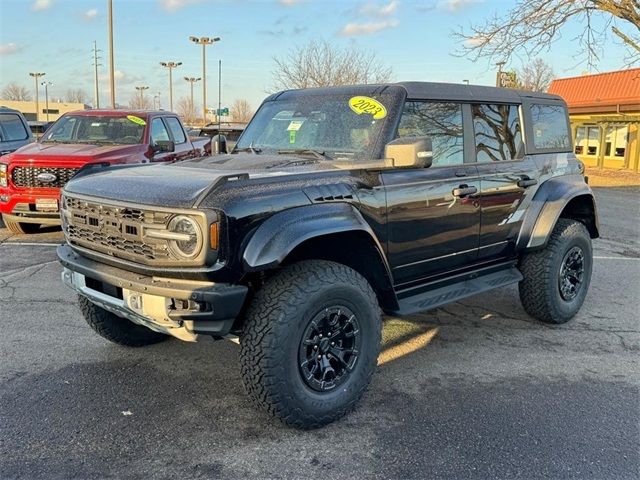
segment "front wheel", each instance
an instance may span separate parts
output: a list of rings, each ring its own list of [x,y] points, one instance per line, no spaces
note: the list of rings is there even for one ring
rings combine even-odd
[[[359,274],[346,266],[332,262],[315,260],[297,263],[287,267],[270,279],[256,295],[248,311],[241,341],[240,357],[243,382],[250,398],[258,405],[287,424],[299,428],[316,428],[334,421],[353,409],[368,385],[376,365],[381,339],[381,314],[376,297],[368,282]]]
[[[519,267],[524,277],[519,286],[520,299],[525,310],[532,316],[546,323],[562,324],[568,321],[580,310],[588,290],[591,278],[593,261],[591,239],[586,228],[582,223],[570,219],[560,218],[554,228],[547,245],[544,249],[526,254],[522,257]]]

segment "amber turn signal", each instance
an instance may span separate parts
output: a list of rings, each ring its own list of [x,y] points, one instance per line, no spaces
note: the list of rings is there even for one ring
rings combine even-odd
[[[215,222],[210,225],[210,245],[211,249],[216,250],[218,249],[219,243],[219,223]]]

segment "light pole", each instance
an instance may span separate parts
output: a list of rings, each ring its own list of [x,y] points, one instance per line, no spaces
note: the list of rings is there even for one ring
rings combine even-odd
[[[44,76],[47,73],[41,72],[32,72],[28,74],[35,79],[35,102],[36,116],[35,120],[38,121],[39,117],[39,88],[38,86],[39,82],[39,78]]]
[[[143,109],[144,107],[144,91],[150,88],[147,86],[135,86],[135,89],[139,91],[140,95],[140,101],[139,106],[140,104],[140,109]]]
[[[193,117],[195,116],[194,101],[194,83],[201,80],[201,78],[199,77],[186,77],[185,75],[184,80],[190,83],[190,104],[191,116]]]
[[[168,68],[169,72],[169,87],[170,107],[170,111],[174,112],[173,111],[173,107],[172,84],[172,70],[182,64],[181,62],[160,62],[160,65],[166,68]]]
[[[53,84],[52,82],[45,81],[40,83],[45,87],[45,101],[46,117],[48,123],[49,121],[49,114],[48,95],[48,86]]]
[[[203,112],[204,122],[206,125],[206,114],[207,110],[206,93],[206,46],[212,44],[221,40],[221,37],[200,37],[190,36],[189,40],[196,44],[202,45],[202,66],[203,74],[202,72],[203,90]]]
[[[502,87],[502,81],[501,77],[502,71],[502,67],[507,63],[503,61],[502,61],[495,63],[498,68],[498,69],[496,77],[496,87]]]
[[[153,103],[154,109],[160,109],[160,92],[158,92],[153,98]],[[157,99],[157,103],[156,105],[156,101]]]
[[[116,108],[115,92],[115,70],[114,63],[113,20],[113,13],[112,0],[108,0],[108,23],[109,45],[109,65],[110,87],[110,92],[111,108],[114,109]]]

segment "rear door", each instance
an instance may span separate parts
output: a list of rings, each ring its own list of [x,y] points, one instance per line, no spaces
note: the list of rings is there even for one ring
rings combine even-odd
[[[533,157],[526,155],[522,129],[522,112],[519,105],[509,104],[487,104],[471,104],[477,166],[480,177],[480,185],[479,202],[481,210],[481,221],[479,251],[479,259],[487,260],[511,255],[513,253],[525,209],[523,203],[527,190],[535,191],[539,176],[539,172]]]
[[[161,117],[156,117],[151,119],[150,138],[150,144],[152,147],[156,145],[158,141],[171,141],[172,138],[166,125]],[[171,161],[176,158],[175,152],[156,152],[153,157],[153,162]]]
[[[423,169],[399,169],[382,172],[382,179],[387,193],[388,227],[388,254],[396,286],[402,286],[474,261],[477,255],[480,221],[480,211],[476,201],[476,194],[480,189],[479,177],[473,159],[466,155],[463,134],[463,105],[451,102],[406,101],[398,129],[398,136],[430,136],[433,143],[433,166]],[[459,190],[465,190],[463,194],[454,194]]]
[[[194,150],[184,130],[180,121],[177,117],[167,116],[164,119],[172,139],[175,145],[175,160],[184,160],[195,156]]]

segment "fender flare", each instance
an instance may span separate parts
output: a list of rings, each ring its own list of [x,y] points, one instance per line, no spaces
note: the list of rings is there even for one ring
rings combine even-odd
[[[258,271],[277,266],[298,246],[309,239],[325,235],[354,231],[366,233],[374,243],[389,276],[390,269],[383,249],[373,231],[357,209],[347,203],[326,203],[309,205],[285,210],[275,214],[263,222],[255,231],[249,240],[244,250],[242,260],[246,271]]]
[[[593,193],[581,174],[571,174],[552,178],[546,181],[538,188],[524,217],[517,242],[517,249],[532,250],[545,247],[552,231],[566,206],[574,199],[581,196],[586,196],[590,198],[593,210],[595,232],[591,232],[593,239],[598,236],[599,227],[597,211]]]

